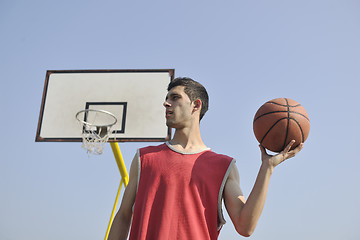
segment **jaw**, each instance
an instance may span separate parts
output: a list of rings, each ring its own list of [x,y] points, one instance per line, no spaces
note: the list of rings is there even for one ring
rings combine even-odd
[[[171,128],[178,129],[178,128],[182,128],[181,124],[178,123],[172,119],[166,119],[166,125]]]
[[[177,120],[172,118],[168,118],[167,120],[166,118],[166,125],[171,128],[173,128],[177,131],[190,132],[198,128],[199,128],[199,122],[194,119],[190,119],[184,120],[185,119]]]
[[[180,129],[184,129],[189,128],[187,129],[192,129],[197,125],[199,125],[199,120],[197,116],[192,112],[188,111],[177,111],[174,109],[171,110],[167,110],[165,115],[166,119],[166,125],[169,127],[180,130]]]

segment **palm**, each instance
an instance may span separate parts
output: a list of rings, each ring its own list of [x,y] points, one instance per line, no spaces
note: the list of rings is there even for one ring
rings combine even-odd
[[[299,146],[292,150],[290,150],[295,141],[294,140],[290,142],[283,151],[275,155],[272,155],[268,154],[263,146],[260,146],[262,154],[262,162],[268,164],[273,167],[275,167],[287,159],[294,157],[302,148],[303,147],[303,143],[302,142]]]

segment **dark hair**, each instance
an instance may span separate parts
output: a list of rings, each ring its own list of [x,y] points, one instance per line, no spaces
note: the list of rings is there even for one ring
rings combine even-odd
[[[167,91],[168,90],[169,91],[173,88],[177,86],[185,86],[184,91],[188,96],[191,101],[196,101],[194,100],[200,99],[202,103],[200,114],[200,121],[208,110],[209,99],[208,94],[204,86],[202,85],[198,82],[190,78],[186,77],[178,77],[169,83]]]

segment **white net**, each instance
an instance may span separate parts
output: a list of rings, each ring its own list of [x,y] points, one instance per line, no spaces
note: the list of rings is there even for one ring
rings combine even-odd
[[[77,120],[79,121],[81,125],[82,143],[82,147],[87,150],[88,155],[99,155],[103,153],[105,146],[108,141],[110,134],[112,134],[112,129],[115,124],[117,120],[115,116],[109,112],[101,110],[87,109],[88,110],[83,110],[77,113],[76,116]]]

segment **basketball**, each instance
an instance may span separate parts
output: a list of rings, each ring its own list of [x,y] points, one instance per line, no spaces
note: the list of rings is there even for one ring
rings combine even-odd
[[[253,130],[256,138],[261,145],[267,149],[274,152],[280,152],[289,144],[291,140],[296,140],[291,149],[296,148],[301,143],[305,142],[309,134],[310,128],[310,121],[307,113],[303,106],[294,100],[287,98],[276,98],[265,103],[259,108],[254,117],[253,124]]]

